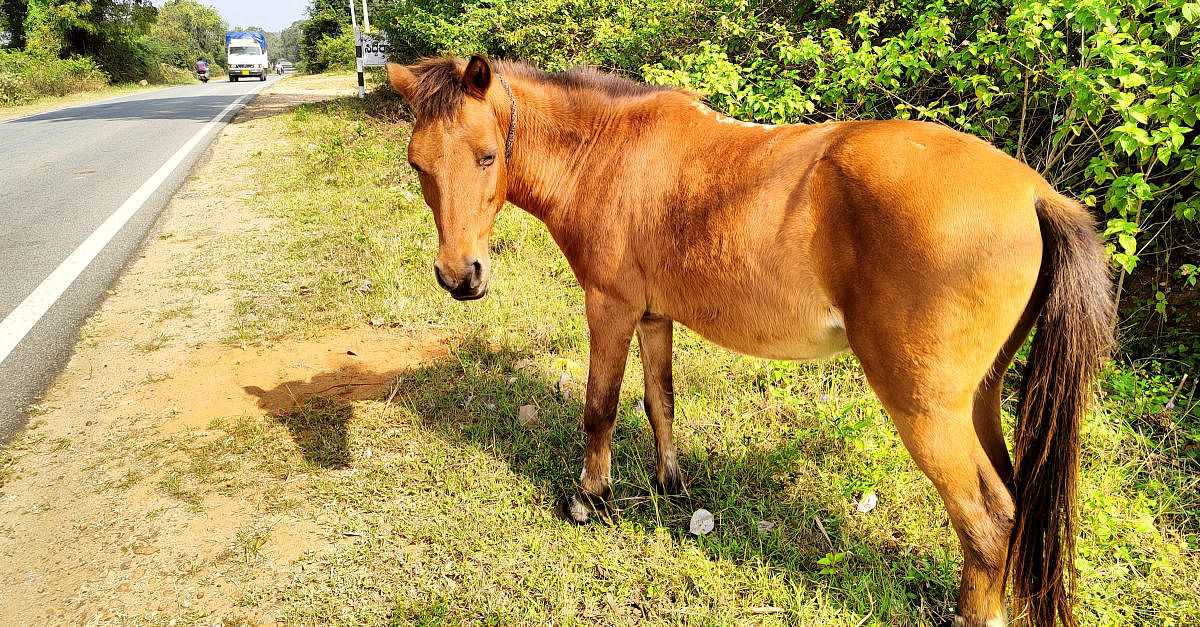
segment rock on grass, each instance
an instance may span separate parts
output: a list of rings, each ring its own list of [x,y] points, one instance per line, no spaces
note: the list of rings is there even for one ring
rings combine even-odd
[[[540,421],[537,408],[532,405],[523,405],[519,408],[518,415],[518,423],[523,427],[529,428],[539,425]]]
[[[709,511],[705,509],[698,509],[693,514],[690,521],[689,528],[690,533],[697,536],[705,535],[712,532],[715,526],[715,522],[714,515]]]

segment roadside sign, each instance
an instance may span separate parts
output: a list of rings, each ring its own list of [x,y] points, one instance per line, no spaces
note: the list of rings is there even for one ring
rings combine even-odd
[[[380,32],[365,32],[360,34],[362,44],[362,62],[364,67],[380,67],[385,65],[388,60],[388,43],[385,35]]]
[[[363,0],[364,24],[364,30],[360,31],[355,13],[355,5],[354,0],[349,1],[355,44],[356,66],[358,82],[358,97],[361,99],[365,97],[363,67],[384,66],[387,62],[387,52],[388,44],[385,36],[381,33],[370,33],[369,21],[367,14],[367,1]]]

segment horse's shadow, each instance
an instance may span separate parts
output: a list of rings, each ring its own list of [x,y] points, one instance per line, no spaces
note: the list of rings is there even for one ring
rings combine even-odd
[[[739,563],[764,563],[827,593],[830,600],[858,613],[878,611],[876,618],[887,620],[889,604],[902,604],[931,624],[946,624],[952,617],[956,581],[946,557],[905,545],[903,538],[890,543],[867,537],[851,524],[843,502],[797,495],[785,485],[801,459],[814,459],[839,442],[802,437],[725,450],[716,447],[680,447],[679,458],[687,487],[684,496],[660,497],[654,491],[654,438],[636,400],[642,395],[627,390],[619,412],[613,451],[617,519],[649,531],[663,527],[681,543],[694,543],[711,556]],[[348,435],[355,397],[389,398],[413,412],[434,437],[491,451],[509,466],[541,487],[543,506],[550,510],[573,488],[583,454],[581,382],[569,387],[565,401],[554,383],[519,367],[526,356],[507,349],[494,350],[470,341],[451,356],[416,369],[379,372],[362,370],[349,375],[359,383],[350,394],[325,384],[347,381],[347,372],[321,373],[305,381],[288,381],[271,390],[247,387],[273,419],[285,425],[309,463],[329,469],[353,464]],[[719,516],[717,530],[699,542],[688,533],[688,519],[697,508],[707,508]],[[828,583],[831,566],[842,578],[861,576],[865,583],[855,592]],[[887,578],[886,599],[862,600],[871,585],[880,585],[880,573],[906,573]],[[522,427],[517,418],[519,406],[527,404],[538,407],[538,424]],[[853,559],[832,566],[820,560],[849,551]],[[778,525],[773,530],[759,530],[759,522]],[[327,390],[324,394],[305,396],[304,391]]]

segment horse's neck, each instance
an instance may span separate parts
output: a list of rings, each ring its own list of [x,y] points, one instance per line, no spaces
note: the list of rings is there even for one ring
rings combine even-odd
[[[601,136],[623,112],[605,101],[589,105],[583,97],[563,92],[549,97],[533,88],[518,87],[514,82],[518,111],[513,155],[508,164],[508,200],[544,222],[554,233],[574,210],[573,204],[578,192],[576,188],[580,175],[613,158],[612,151],[619,149]],[[506,108],[503,119],[508,119]]]

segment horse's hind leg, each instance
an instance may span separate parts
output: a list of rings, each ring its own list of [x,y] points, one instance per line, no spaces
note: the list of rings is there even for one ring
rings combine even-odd
[[[657,456],[656,481],[659,491],[665,494],[678,494],[682,489],[682,482],[677,463],[672,428],[674,405],[672,370],[672,344],[673,324],[670,318],[648,314],[638,323],[637,332],[644,372],[646,411],[655,436]]]
[[[961,544],[964,556],[956,624],[997,626],[1005,624],[1004,593],[1010,534],[1014,518],[1014,503],[1010,492],[976,434],[972,419],[971,396],[952,403],[927,405],[923,407],[904,407],[885,403],[910,454],[939,492]]]
[[[1034,295],[1016,327],[995,359],[991,368],[976,390],[973,409],[973,420],[976,432],[997,473],[1006,484],[1010,484],[1013,476],[1013,465],[1005,442],[1001,419],[1001,407],[1004,377],[1016,354],[1028,337],[1043,303],[1044,296],[1039,292]]]
[[[998,626],[1006,624],[1004,604],[1005,574],[1014,515],[1014,504],[1010,492],[974,433],[968,408],[960,407],[952,411],[896,416],[896,424],[907,423],[901,431],[904,440],[918,465],[933,482],[942,498],[960,542],[964,556],[955,624]]]
[[[975,428],[975,395],[987,363],[967,358],[968,351],[951,339],[944,340],[940,352],[946,362],[933,364],[912,358],[903,343],[877,335],[879,343],[860,337],[856,350],[869,380],[895,424],[908,451],[939,492],[961,544],[964,555],[956,625],[998,626],[1007,623],[1004,602],[1005,576],[1014,510],[1012,495],[992,458],[995,442],[985,446]]]

